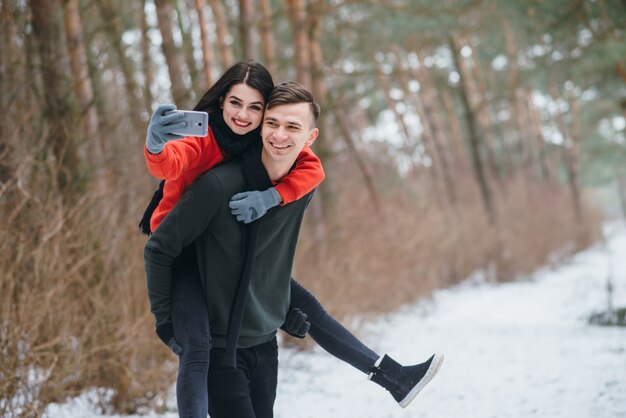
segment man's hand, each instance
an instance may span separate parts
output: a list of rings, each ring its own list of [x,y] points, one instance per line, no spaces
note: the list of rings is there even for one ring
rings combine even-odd
[[[168,114],[166,113],[176,110],[176,106],[172,104],[161,104],[154,112],[147,130],[146,147],[151,154],[159,154],[167,142],[171,140],[183,138],[183,136],[174,134],[172,132],[186,127],[186,123],[183,121],[184,117],[183,113],[179,112]]]
[[[237,220],[247,224],[260,218],[271,208],[278,205],[281,201],[281,195],[272,187],[264,191],[253,191],[238,193],[231,198],[229,205],[232,214]]]
[[[165,344],[172,350],[175,354],[180,356],[182,353],[182,348],[176,340],[174,336],[173,327],[172,323],[167,322],[156,327],[156,332],[159,338]]]
[[[182,348],[178,343],[174,337],[170,338],[170,339],[168,343],[168,347],[177,355],[180,356],[182,353]]]
[[[308,332],[311,324],[307,319],[307,315],[302,311],[298,308],[293,308],[288,311],[286,316],[285,323],[280,327],[285,331],[292,336],[300,338],[304,338]]]

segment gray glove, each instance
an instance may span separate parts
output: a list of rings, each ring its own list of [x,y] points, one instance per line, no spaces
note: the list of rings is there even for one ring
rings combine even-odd
[[[302,311],[298,308],[293,308],[288,311],[284,324],[280,328],[292,336],[300,338],[304,338],[308,332],[311,324],[307,319],[307,315]]]
[[[280,195],[273,186],[265,191],[253,191],[238,193],[231,198],[229,205],[232,214],[237,220],[247,224],[264,216],[268,209],[278,205],[281,201]]]
[[[182,348],[178,343],[174,337],[171,337],[167,345],[176,355],[180,356],[182,353]]]
[[[162,151],[165,144],[170,140],[183,138],[183,136],[171,133],[172,132],[186,127],[186,123],[183,120],[185,116],[180,112],[169,114],[168,113],[176,109],[176,106],[172,104],[163,104],[158,106],[152,116],[147,130],[146,147],[151,154],[158,154]]]

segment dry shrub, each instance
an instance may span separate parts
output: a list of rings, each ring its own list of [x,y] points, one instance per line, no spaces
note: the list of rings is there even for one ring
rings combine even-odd
[[[471,173],[456,178],[458,200],[454,206],[436,198],[433,184],[427,173],[412,174],[402,181],[394,176],[392,168],[379,165],[376,169],[379,194],[384,203],[381,213],[376,212],[358,175],[357,168],[346,160],[336,165],[335,178],[343,179],[337,186],[336,212],[339,220],[328,228],[333,232],[332,239],[323,243],[315,239],[313,221],[309,218],[299,244],[296,277],[319,298],[330,312],[340,317],[367,312],[385,312],[429,294],[435,289],[447,287],[478,273],[488,280],[505,281],[524,277],[545,264],[556,264],[594,242],[599,237],[601,216],[585,204],[582,219],[576,219],[567,186],[560,184],[512,179],[505,183],[505,189],[494,190],[494,199],[498,214],[496,223],[490,225]]]
[[[0,193],[0,416],[39,416],[49,402],[57,402],[92,388],[110,388],[102,406],[121,412],[134,412],[142,407],[161,402],[171,387],[176,367],[172,362],[174,358],[156,337],[147,297],[142,252],[146,238],[138,232],[136,225],[141,209],[149,197],[148,178],[142,161],[141,148],[127,152],[135,152],[137,156],[131,163],[136,167],[127,177],[117,177],[114,169],[102,171],[105,180],[96,191],[88,179],[73,179],[73,188],[61,193],[55,181],[58,177],[53,158],[46,155],[41,144],[35,140],[41,133],[24,130],[37,124],[7,126],[9,137],[23,139],[22,143],[11,144],[11,159],[0,161],[11,168],[10,176],[2,179]]]

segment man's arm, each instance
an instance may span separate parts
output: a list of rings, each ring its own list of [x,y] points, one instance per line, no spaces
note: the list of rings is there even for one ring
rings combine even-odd
[[[148,295],[152,312],[156,319],[157,334],[167,344],[173,335],[171,323],[171,310],[170,306],[171,298],[172,268],[175,258],[181,253],[183,248],[193,242],[207,227],[214,216],[220,204],[223,204],[222,191],[219,181],[209,172],[199,177],[184,195],[180,201],[161,223],[149,239],[144,249],[144,257],[147,280]]]

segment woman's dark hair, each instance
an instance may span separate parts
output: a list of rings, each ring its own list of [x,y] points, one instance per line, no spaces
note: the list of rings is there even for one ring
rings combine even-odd
[[[229,91],[233,85],[243,83],[259,91],[266,102],[274,86],[272,77],[268,70],[261,64],[252,60],[237,63],[228,68],[216,83],[207,90],[193,110],[198,111],[205,111],[210,113],[220,108],[221,101]]]

